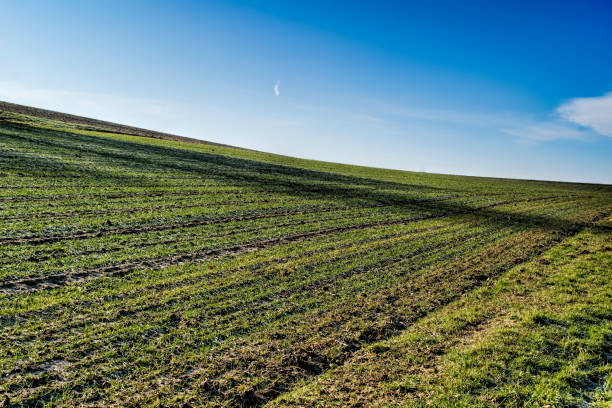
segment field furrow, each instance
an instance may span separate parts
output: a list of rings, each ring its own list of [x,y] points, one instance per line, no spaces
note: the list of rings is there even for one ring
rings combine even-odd
[[[165,406],[250,407],[265,406],[393,406],[396,401],[410,405],[421,395],[434,402],[450,396],[439,389],[467,390],[450,384],[436,372],[455,373],[472,346],[483,349],[482,339],[498,338],[493,326],[520,330],[523,326],[508,322],[517,294],[492,295],[491,288],[505,287],[509,276],[531,279],[519,269],[598,229],[597,246],[610,234],[598,221],[612,212],[612,190],[609,186],[477,178],[393,171],[295,159],[228,147],[140,137],[0,111],[0,395],[7,406]],[[534,306],[550,271],[543,267],[525,287]],[[439,320],[448,312],[456,325],[440,325]],[[484,296],[487,300],[475,306],[474,299]],[[470,321],[462,321],[462,313],[470,313]]]

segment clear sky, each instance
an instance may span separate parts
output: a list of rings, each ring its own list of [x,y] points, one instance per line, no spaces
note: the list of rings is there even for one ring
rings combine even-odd
[[[419,171],[490,176],[612,183],[612,1],[457,1],[453,2],[331,1],[52,1],[5,0],[0,7],[0,99],[277,153],[331,161]]]

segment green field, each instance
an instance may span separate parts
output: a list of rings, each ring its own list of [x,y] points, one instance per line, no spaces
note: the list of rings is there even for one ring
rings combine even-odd
[[[0,402],[7,406],[195,406],[391,407],[395,406],[608,407],[612,405],[612,186],[468,177],[397,171],[304,160],[235,148],[118,134],[88,126],[0,111]]]

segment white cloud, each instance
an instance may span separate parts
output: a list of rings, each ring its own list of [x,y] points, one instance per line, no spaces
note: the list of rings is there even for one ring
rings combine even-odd
[[[552,114],[553,119],[537,122],[527,123],[521,126],[504,128],[502,132],[524,139],[529,139],[537,141],[547,141],[563,139],[585,140],[596,133],[606,136],[612,137],[612,92],[599,97],[581,98],[574,98],[560,105]]]
[[[583,126],[591,128],[601,135],[612,137],[612,92],[599,97],[581,98],[575,98],[561,105],[557,110],[560,116],[565,120]]]
[[[280,84],[280,80],[277,80],[274,86],[274,90],[275,94],[277,97],[280,96],[280,89],[279,91]]]

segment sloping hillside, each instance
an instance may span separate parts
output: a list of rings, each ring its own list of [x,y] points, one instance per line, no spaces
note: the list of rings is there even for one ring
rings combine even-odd
[[[611,186],[433,175],[311,161],[224,146],[119,133],[95,123],[81,124],[5,111],[0,114],[0,351],[0,392],[7,406],[267,406],[458,406],[574,406],[584,402],[606,406],[610,399],[612,292]]]

